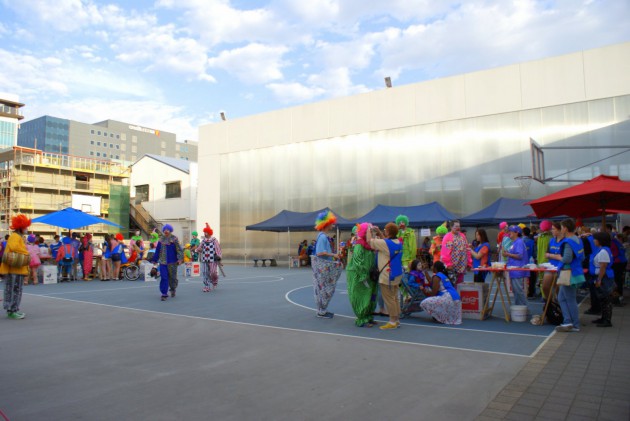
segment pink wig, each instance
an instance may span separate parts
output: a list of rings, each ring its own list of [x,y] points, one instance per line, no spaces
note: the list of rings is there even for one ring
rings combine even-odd
[[[547,220],[543,220],[542,222],[541,220],[540,226],[539,224],[541,230],[544,231],[548,231],[551,229],[552,225],[551,221]]]
[[[500,229],[502,229],[502,230],[506,228],[508,226],[507,222],[503,221],[505,222],[501,222],[499,225]]]
[[[371,224],[367,223],[361,223],[359,224],[358,224],[356,244],[358,244],[369,250],[371,250],[371,248],[367,242],[367,232]]]

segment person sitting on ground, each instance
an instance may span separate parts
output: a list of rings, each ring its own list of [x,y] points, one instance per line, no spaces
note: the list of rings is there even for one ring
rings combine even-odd
[[[192,261],[191,245],[190,243],[186,243],[184,247],[184,263],[187,263]]]
[[[462,314],[461,299],[459,295],[447,275],[447,270],[445,265],[439,261],[434,263],[432,268],[433,274],[431,278],[431,286],[422,288],[423,293],[428,297],[420,303],[421,308],[429,314],[436,322],[444,324],[457,325],[462,324]]]

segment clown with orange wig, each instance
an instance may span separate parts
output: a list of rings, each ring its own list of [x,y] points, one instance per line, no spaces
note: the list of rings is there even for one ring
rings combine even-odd
[[[11,219],[10,229],[14,231],[7,240],[3,255],[8,259],[2,261],[0,265],[0,273],[4,278],[5,282],[3,307],[7,312],[8,319],[23,319],[26,315],[19,311],[22,296],[24,277],[28,275],[29,271],[30,256],[23,238],[32,221],[23,214],[18,214]]]
[[[336,283],[342,272],[342,265],[338,254],[333,253],[327,233],[329,233],[337,222],[337,218],[329,209],[320,213],[315,222],[315,229],[320,231],[316,241],[315,251],[312,260],[312,264],[315,300],[317,305],[317,317],[324,318],[331,318],[335,315],[327,310],[328,305],[334,293],[336,287]]]
[[[213,235],[213,231],[207,222],[203,230],[204,236],[198,246],[193,250],[200,255],[199,256],[204,286],[202,290],[204,292],[210,292],[218,287],[218,266],[222,257],[222,253],[219,242]]]
[[[359,327],[371,327],[375,325],[373,313],[376,307],[376,299],[378,288],[378,284],[370,279],[369,272],[375,261],[374,252],[367,242],[367,232],[372,226],[368,223],[362,223],[357,225],[356,238],[353,248],[352,258],[349,262],[346,270],[347,286],[349,301],[356,316],[355,325]]]

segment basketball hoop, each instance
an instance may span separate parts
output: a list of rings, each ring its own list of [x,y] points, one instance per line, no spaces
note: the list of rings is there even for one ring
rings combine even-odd
[[[518,177],[514,177],[514,179],[518,185],[519,186],[521,198],[525,198],[528,196],[530,187],[533,177],[531,176],[516,176]]]

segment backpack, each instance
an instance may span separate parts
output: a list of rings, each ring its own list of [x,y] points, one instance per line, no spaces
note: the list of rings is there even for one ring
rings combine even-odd
[[[549,304],[546,311],[545,315],[545,319],[549,324],[557,326],[563,323],[563,317],[561,309],[558,303],[552,300]]]
[[[60,260],[67,263],[69,262],[73,262],[73,248],[71,244],[63,244],[62,249],[58,251],[58,256],[62,250],[63,252],[63,256]]]

